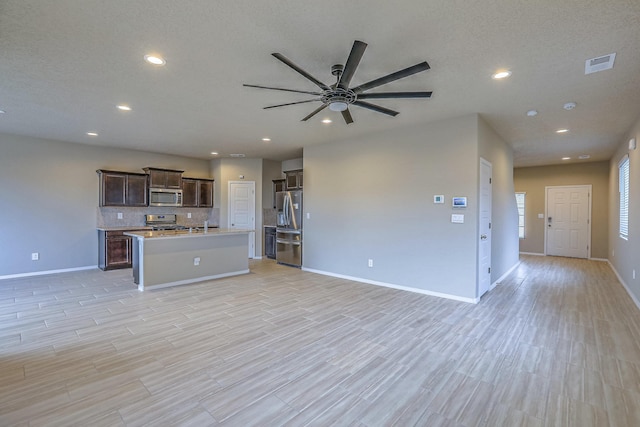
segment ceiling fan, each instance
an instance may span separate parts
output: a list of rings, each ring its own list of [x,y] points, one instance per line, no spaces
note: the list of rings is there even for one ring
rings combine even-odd
[[[429,65],[426,61],[376,79],[353,88],[349,87],[351,81],[367,46],[364,42],[355,40],[345,65],[338,64],[331,66],[331,74],[336,76],[336,83],[329,86],[320,81],[279,53],[271,54],[276,58],[318,86],[322,91],[306,91],[246,84],[242,86],[314,95],[313,99],[263,107],[267,109],[318,101],[323,104],[301,120],[306,121],[327,107],[332,111],[341,112],[346,124],[354,123],[349,108],[350,104],[395,117],[398,112],[364,101],[371,99],[382,99],[431,98],[432,91],[410,92],[393,92],[363,93],[369,90],[412,75],[430,69]]]

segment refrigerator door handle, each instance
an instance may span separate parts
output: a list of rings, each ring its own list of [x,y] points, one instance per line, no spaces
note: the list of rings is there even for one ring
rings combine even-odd
[[[285,193],[283,202],[284,222],[286,226],[289,226],[289,193]]]
[[[294,211],[293,198],[289,193],[289,200],[288,198],[289,205],[288,209],[290,217],[290,221],[289,221],[288,225],[293,228],[297,230],[298,226],[296,222],[296,216]],[[291,223],[291,222],[293,222],[293,227]]]

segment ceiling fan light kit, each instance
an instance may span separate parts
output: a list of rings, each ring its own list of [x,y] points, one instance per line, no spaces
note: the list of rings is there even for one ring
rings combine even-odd
[[[307,121],[321,111],[328,107],[330,111],[341,112],[344,119],[347,124],[353,123],[353,119],[348,108],[353,105],[391,116],[395,116],[400,113],[381,106],[362,101],[368,99],[390,99],[431,98],[432,91],[410,92],[395,92],[363,93],[369,90],[429,69],[429,65],[426,61],[387,75],[352,88],[349,86],[367,46],[366,43],[356,40],[345,64],[336,64],[331,67],[331,72],[336,78],[336,82],[330,86],[323,83],[279,53],[271,54],[276,58],[318,86],[321,91],[305,91],[256,85],[243,84],[247,87],[307,94],[317,96],[312,99],[263,107],[267,109],[318,101],[323,104],[301,120]]]

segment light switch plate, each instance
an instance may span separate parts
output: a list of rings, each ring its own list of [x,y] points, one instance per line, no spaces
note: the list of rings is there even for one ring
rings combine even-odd
[[[544,219],[544,215],[543,213],[539,213],[538,215],[538,219]]]
[[[117,213],[117,219],[123,219],[123,213]]]
[[[464,223],[464,214],[452,214],[451,217],[451,222],[454,223]]]
[[[444,195],[434,195],[434,198],[433,203],[436,204],[443,204],[444,202]]]

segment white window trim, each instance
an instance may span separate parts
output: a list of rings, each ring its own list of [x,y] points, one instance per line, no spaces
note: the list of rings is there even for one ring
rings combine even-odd
[[[629,235],[628,213],[629,205],[630,167],[629,160],[629,155],[624,155],[618,164],[619,192],[619,237],[628,241]],[[626,169],[626,181],[623,190],[622,175],[621,173],[624,166]]]

